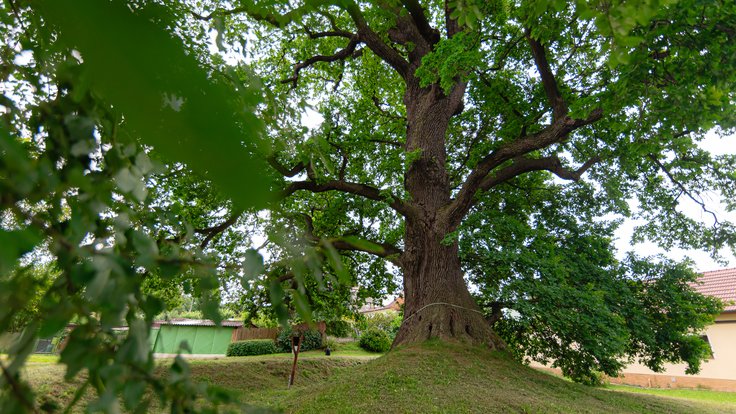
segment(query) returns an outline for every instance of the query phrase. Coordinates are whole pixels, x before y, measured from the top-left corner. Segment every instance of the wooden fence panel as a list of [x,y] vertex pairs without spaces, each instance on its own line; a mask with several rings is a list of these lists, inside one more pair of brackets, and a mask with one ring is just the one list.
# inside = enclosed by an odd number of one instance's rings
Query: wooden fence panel
[[278,334],[279,330],[278,328],[245,328],[241,327],[233,330],[232,341],[237,341],[259,339],[268,339],[275,340]]
[[311,326],[305,323],[300,324],[292,326],[293,331],[294,330],[303,330],[314,329],[320,332],[324,338],[326,330],[326,324],[324,321],[320,321],[315,323]]
[[[275,340],[279,334],[280,328],[248,328],[240,327],[233,330],[232,337],[232,342],[236,341],[260,339],[268,339]],[[325,339],[326,324],[325,322],[316,322],[311,328],[318,330]],[[310,328],[307,324],[300,324],[291,327],[294,330],[305,330]]]

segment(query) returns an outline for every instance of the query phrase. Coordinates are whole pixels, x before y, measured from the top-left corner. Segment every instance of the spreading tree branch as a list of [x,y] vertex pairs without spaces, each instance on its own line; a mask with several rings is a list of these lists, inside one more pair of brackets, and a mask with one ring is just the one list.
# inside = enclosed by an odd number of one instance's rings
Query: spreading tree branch
[[226,220],[221,223],[217,225],[205,228],[195,229],[194,232],[196,233],[205,235],[205,239],[201,242],[200,247],[202,249],[206,248],[209,243],[217,236],[235,224],[244,211],[240,210],[234,210],[231,214]]
[[331,191],[338,191],[360,196],[372,200],[384,202],[388,203],[390,207],[405,217],[409,217],[414,215],[414,208],[397,197],[393,195],[386,196],[382,191],[375,187],[369,185],[338,180],[331,180],[319,183],[311,180],[291,182],[283,192],[283,196],[287,197],[298,191],[303,190],[309,191],[317,193]]
[[422,37],[431,45],[438,43],[440,40],[439,32],[431,26],[425,15],[425,10],[417,0],[402,0],[402,3],[411,16],[414,23]]
[[276,157],[276,154],[267,157],[267,162],[278,172],[285,177],[293,177],[297,175],[303,171],[308,167],[306,163],[300,162],[291,168],[286,167],[281,164]]
[[580,168],[573,170],[563,167],[560,159],[556,156],[551,156],[542,158],[532,158],[520,157],[514,160],[512,164],[499,170],[494,174],[488,175],[482,182],[479,188],[481,190],[487,190],[522,174],[533,171],[548,171],[565,180],[575,181],[579,181],[584,173],[595,164],[601,160],[600,157],[593,157],[586,161]]
[[339,153],[341,157],[340,167],[338,171],[338,179],[341,181],[345,181],[346,172],[349,159],[349,152],[342,146],[338,144],[333,142],[329,138],[330,134],[328,131],[328,136],[326,140],[329,145],[336,149]]
[[675,177],[667,166],[663,163],[653,154],[649,154],[648,156],[667,177],[672,183],[680,189],[681,193],[686,195],[691,200],[701,207],[703,212],[712,216],[714,220],[714,228],[718,227],[719,221],[717,214],[708,208],[702,198],[694,194],[680,181]]
[[493,71],[499,71],[504,69],[506,62],[507,58],[516,47],[526,36],[519,36],[512,40],[500,55],[498,60],[495,65],[491,66],[488,70]]
[[319,62],[333,62],[346,59],[350,57],[356,57],[360,55],[360,50],[355,50],[359,43],[359,37],[356,35],[351,37],[347,46],[336,53],[332,55],[319,55],[313,56],[295,65],[293,76],[287,79],[282,80],[282,83],[291,83],[293,88],[296,88],[299,77],[300,71]]
[[357,244],[351,241],[340,238],[336,238],[327,240],[338,250],[349,251],[356,251],[368,253],[379,257],[387,259],[397,266],[401,266],[400,257],[403,253],[402,250],[388,243],[381,243],[369,241],[369,243],[381,248],[372,248],[368,249],[361,244]]
[[538,72],[541,78],[545,93],[552,108],[554,120],[560,119],[566,116],[568,109],[567,104],[561,94],[557,82],[548,62],[544,46],[536,39],[531,36],[530,31],[527,30],[526,37],[531,47],[532,52]]
[[[256,20],[268,23],[276,27],[282,28],[287,24],[294,21],[299,17],[310,11],[326,16],[332,25],[333,30],[322,32],[318,34],[312,33],[311,36],[322,37],[348,37],[352,40],[348,46],[336,55],[346,54],[344,57],[331,58],[327,56],[315,56],[300,64],[305,67],[320,61],[333,61],[344,59],[351,54],[346,50],[353,49],[360,43],[365,43],[371,50],[399,73],[403,78],[409,74],[409,64],[398,51],[389,45],[374,31],[368,25],[357,2],[351,0],[345,0],[336,5],[346,11],[358,29],[357,33],[353,34],[338,29],[332,17],[327,13],[319,10],[311,3],[293,9],[283,14],[276,14],[258,10],[252,6],[243,6],[228,10],[218,9],[207,15],[202,15],[190,10],[191,15],[200,20],[208,21],[215,17],[243,13]],[[294,82],[293,77],[286,81]],[[295,70],[295,77],[299,71]]]
[[602,118],[603,114],[602,109],[595,109],[586,119],[575,119],[567,117],[557,119],[542,131],[506,143],[481,160],[465,181],[456,197],[449,205],[447,210],[449,222],[452,226],[458,225],[474,202],[474,196],[490,172],[505,162],[565,140],[569,133],[584,126],[588,125]]
[[406,117],[401,116],[393,114],[387,111],[381,107],[381,103],[377,96],[373,95],[371,99],[374,105],[380,113],[380,114],[384,116],[398,121],[402,121],[406,122]]
[[305,4],[289,11],[283,14],[271,13],[265,11],[265,9],[257,10],[258,6],[253,5],[251,1],[251,6],[244,6],[226,11],[220,10],[212,13],[221,15],[239,13],[245,12],[247,15],[256,20],[266,22],[278,28],[282,28],[288,24],[297,20],[306,13],[314,10],[314,6],[310,4]]
[[334,30],[325,31],[317,32],[312,32],[309,28],[305,26],[304,29],[310,39],[316,39],[332,37],[340,37],[350,39],[356,36],[356,34],[351,32],[335,28]]
[[[363,239],[366,243],[362,243],[358,241],[353,237],[349,237],[345,236],[324,239],[337,250],[362,252],[371,254],[375,256],[387,259],[399,267],[403,251],[391,244]],[[305,220],[306,226],[305,237],[310,241],[317,244],[323,241],[323,239],[315,235],[314,231],[313,218],[305,213],[303,216]]]
[[358,34],[360,41],[364,43],[379,57],[383,60],[395,70],[404,78],[411,74],[409,69],[410,65],[397,50],[388,45],[378,34],[369,27],[357,3],[351,0],[347,0],[342,3],[343,8],[349,15],[358,29]]
[[221,16],[225,16],[243,13],[248,13],[248,8],[244,6],[231,9],[222,9],[218,8],[214,11],[206,15],[200,14],[190,9],[189,12],[194,18],[204,21],[209,21],[216,17]]

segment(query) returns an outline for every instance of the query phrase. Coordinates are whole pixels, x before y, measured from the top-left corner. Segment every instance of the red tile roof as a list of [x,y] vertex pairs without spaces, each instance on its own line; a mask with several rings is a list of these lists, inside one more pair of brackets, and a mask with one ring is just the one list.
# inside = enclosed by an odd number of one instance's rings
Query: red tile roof
[[401,295],[387,305],[381,306],[377,306],[365,305],[359,309],[359,313],[366,314],[391,310],[396,311],[400,311],[401,307],[404,303],[404,299]]
[[725,305],[724,312],[736,312],[736,268],[732,268],[703,272],[697,283],[693,286],[695,290],[702,294],[718,298],[724,302]]

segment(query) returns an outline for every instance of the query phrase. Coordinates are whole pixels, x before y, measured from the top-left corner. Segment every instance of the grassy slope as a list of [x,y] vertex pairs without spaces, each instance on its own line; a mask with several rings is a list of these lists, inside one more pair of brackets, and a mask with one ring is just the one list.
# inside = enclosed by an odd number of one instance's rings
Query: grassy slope
[[[502,355],[476,348],[467,348],[460,345],[434,342],[402,349],[377,359],[360,350],[348,348],[327,357],[317,351],[304,353],[300,356],[296,387],[286,390],[287,377],[291,367],[290,354],[190,361],[193,374],[197,379],[231,389],[242,395],[242,401],[292,412],[323,413],[423,413],[427,412],[540,413],[736,413],[736,406],[728,398],[718,403],[657,397],[581,386],[542,372],[521,366]],[[59,365],[35,363],[25,369],[45,397],[61,402],[70,399],[76,386],[62,383],[63,369]]]
[[[241,396],[244,402],[256,403],[262,406],[277,400],[286,393],[287,379],[291,369],[292,354],[275,354],[251,357],[239,357],[211,359],[188,359],[194,377],[199,381],[214,384],[234,391]],[[51,401],[63,407],[73,398],[82,381],[78,377],[68,384],[63,379],[66,367],[58,364],[58,356],[32,355],[24,369],[24,375],[37,392],[39,402]],[[311,351],[300,354],[297,381],[302,384],[310,384],[324,381],[331,376],[336,369],[352,367],[378,357],[355,346],[347,345],[327,359],[322,351]],[[82,398],[83,405],[95,399],[93,391],[88,390]],[[172,361],[163,359],[159,361],[162,374]],[[80,408],[74,412],[84,411]]]
[[624,393],[574,384],[518,364],[499,354],[480,349],[473,349],[458,345],[434,342],[407,348],[354,368],[339,370],[329,379],[300,389],[269,395],[277,398],[273,405],[288,412],[322,413],[329,412],[354,413],[429,413],[433,412],[532,413],[712,413],[736,412],[734,405],[698,402]]

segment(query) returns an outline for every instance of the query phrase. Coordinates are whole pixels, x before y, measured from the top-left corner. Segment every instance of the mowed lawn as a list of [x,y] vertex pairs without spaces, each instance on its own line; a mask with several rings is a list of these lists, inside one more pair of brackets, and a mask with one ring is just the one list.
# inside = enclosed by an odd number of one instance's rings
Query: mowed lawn
[[736,392],[715,391],[704,389],[669,389],[645,388],[622,385],[612,385],[605,385],[605,389],[609,389],[615,391],[660,396],[670,398],[677,398],[695,401],[701,401],[713,403],[722,403],[736,410]]
[[[736,394],[703,390],[657,390],[620,386],[593,388],[571,383],[545,373],[516,364],[505,355],[453,344],[430,343],[402,349],[383,356],[368,353],[351,344],[327,357],[320,350],[300,354],[296,385],[288,390],[287,383],[292,358],[290,354],[210,359],[189,359],[192,371],[197,380],[227,388],[235,392],[244,404],[238,407],[265,407],[276,412],[339,413],[455,413],[517,413],[736,413]],[[55,357],[33,355],[25,372],[42,395],[59,403],[70,401],[78,385],[63,382],[63,367],[55,363]],[[169,361],[161,360],[162,368]]]

